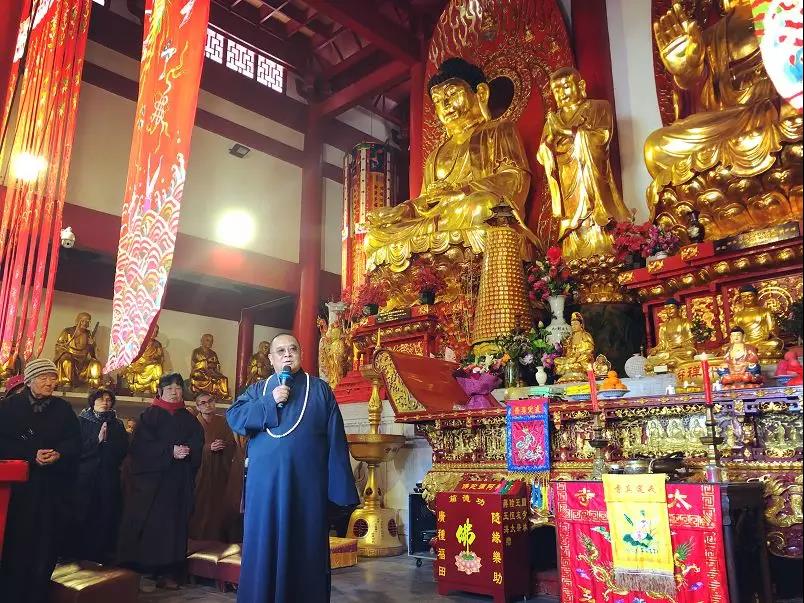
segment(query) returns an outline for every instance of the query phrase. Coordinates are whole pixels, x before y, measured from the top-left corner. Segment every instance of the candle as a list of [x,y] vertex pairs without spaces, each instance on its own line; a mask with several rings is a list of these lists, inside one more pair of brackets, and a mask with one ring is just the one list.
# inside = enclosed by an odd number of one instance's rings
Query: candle
[[701,368],[703,380],[703,388],[705,396],[705,402],[707,406],[713,405],[710,373],[710,369],[706,353],[701,354]]
[[595,374],[593,370],[592,365],[590,365],[587,371],[587,375],[590,388],[591,401],[592,405],[592,411],[596,412],[599,410],[597,394],[597,389],[595,379]]

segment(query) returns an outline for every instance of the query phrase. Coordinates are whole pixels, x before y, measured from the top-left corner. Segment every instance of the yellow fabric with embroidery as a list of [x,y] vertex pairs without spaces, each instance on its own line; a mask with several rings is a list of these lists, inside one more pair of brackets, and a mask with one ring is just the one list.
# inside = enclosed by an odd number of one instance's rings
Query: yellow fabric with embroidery
[[615,582],[620,587],[633,591],[662,593],[673,597],[676,593],[673,557],[665,489],[665,474],[647,474],[643,475],[602,475],[611,539]]

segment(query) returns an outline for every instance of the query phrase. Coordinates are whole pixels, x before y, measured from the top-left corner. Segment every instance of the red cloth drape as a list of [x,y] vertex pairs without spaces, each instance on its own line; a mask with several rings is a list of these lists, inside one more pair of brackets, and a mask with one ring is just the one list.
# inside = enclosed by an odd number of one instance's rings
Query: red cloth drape
[[[15,121],[9,123],[4,140],[4,152],[10,158],[0,231],[0,258],[3,274],[0,296],[0,332],[2,336],[0,363],[20,353],[26,360],[41,353],[47,331],[58,259],[63,205],[72,146],[83,62],[92,0],[40,0],[31,19],[29,1],[25,5],[0,123],[4,127],[9,116],[23,51],[28,46],[21,80]],[[20,171],[22,157],[27,159],[27,175]]]
[[203,61],[210,0],[147,0],[146,5],[139,92],[124,200],[114,289],[113,312],[109,357],[105,372],[123,368],[136,358],[159,311],[172,262]]

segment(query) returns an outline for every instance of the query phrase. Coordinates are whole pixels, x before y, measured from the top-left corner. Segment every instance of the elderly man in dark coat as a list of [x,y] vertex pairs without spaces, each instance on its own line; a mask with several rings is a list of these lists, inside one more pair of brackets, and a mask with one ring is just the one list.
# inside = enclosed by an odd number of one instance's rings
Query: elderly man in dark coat
[[71,520],[66,515],[77,468],[80,448],[80,432],[78,420],[68,402],[52,395],[57,382],[57,368],[50,359],[35,359],[28,363],[24,370],[25,389],[0,402],[0,460],[19,459],[29,462],[29,481],[13,485],[8,514],[6,534],[0,564],[0,599],[5,603],[47,603],[51,575],[56,564],[63,527]]
[[[129,449],[130,461],[129,492],[121,524],[119,543],[119,560],[147,574],[155,574],[158,588],[178,589],[176,578],[181,564],[186,558],[188,527],[194,504],[195,479],[201,460],[205,434],[198,421],[186,408],[183,400],[184,382],[180,374],[172,373],[160,378],[157,397],[141,415],[134,432]],[[143,581],[141,585],[143,590],[150,590],[151,585]]]

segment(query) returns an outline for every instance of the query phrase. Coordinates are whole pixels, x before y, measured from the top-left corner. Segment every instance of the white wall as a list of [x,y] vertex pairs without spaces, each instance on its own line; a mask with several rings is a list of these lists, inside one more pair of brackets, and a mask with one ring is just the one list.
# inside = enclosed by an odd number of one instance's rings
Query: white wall
[[322,269],[329,272],[339,274],[341,273],[341,232],[343,209],[343,185],[328,179],[324,179],[324,185],[323,189],[324,203],[322,253]]
[[[230,379],[230,389],[235,385],[238,322],[167,310],[163,310],[160,315],[158,340],[162,343],[165,354],[165,368],[182,374],[185,378],[189,375],[191,352],[200,345],[201,334],[210,333],[215,337],[213,348],[218,355],[222,371]],[[84,310],[92,315],[91,329],[99,321],[96,338],[98,359],[103,363],[108,359],[112,304],[111,300],[57,291],[54,296],[54,303],[43,353],[44,357],[54,358],[55,343],[62,329],[74,325],[76,315]],[[254,347],[262,340],[269,340],[281,331],[272,327],[256,326]]]
[[621,159],[623,187],[623,197],[626,205],[637,209],[637,221],[648,220],[648,213],[645,192],[651,180],[644,163],[643,146],[649,134],[661,126],[653,69],[652,50],[651,3],[643,0],[606,0],[608,24]]

